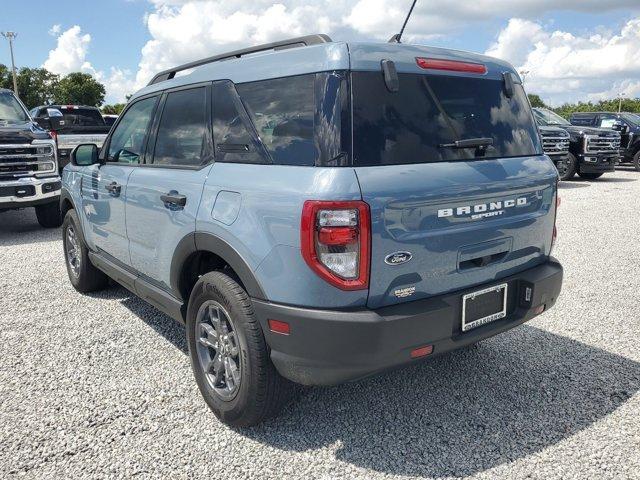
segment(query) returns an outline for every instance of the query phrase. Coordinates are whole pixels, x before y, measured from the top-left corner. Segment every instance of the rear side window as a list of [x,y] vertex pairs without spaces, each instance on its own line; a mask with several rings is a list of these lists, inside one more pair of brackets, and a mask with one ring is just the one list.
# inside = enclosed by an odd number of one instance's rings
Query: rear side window
[[[504,94],[504,81],[479,78],[416,74],[399,74],[399,92],[392,93],[387,90],[382,75],[378,72],[353,72],[352,77],[353,99],[353,151],[354,165],[383,165],[481,159],[535,155],[541,153],[537,131],[525,94],[520,84],[515,85],[514,94],[510,99]],[[484,150],[472,148],[450,148],[455,141],[473,138],[491,138],[494,144]]]
[[213,89],[213,132],[216,155],[216,161],[239,163],[269,163],[268,157],[264,153],[252,128],[250,120],[234,86],[230,81],[214,82]]
[[[82,108],[67,108],[61,107],[59,110],[62,114],[65,126],[104,126],[105,123],[103,118],[98,109]],[[49,116],[55,116],[55,114],[53,115],[49,113]]]
[[314,139],[314,123],[315,109],[314,90],[315,74],[311,74],[246,83],[237,85],[237,89],[261,140],[275,164],[313,166],[318,155]]
[[207,127],[206,98],[206,87],[200,87],[191,89],[172,92],[167,95],[158,129],[157,138],[154,152],[153,163],[160,165],[191,166],[200,166],[203,162],[203,155],[205,147]]

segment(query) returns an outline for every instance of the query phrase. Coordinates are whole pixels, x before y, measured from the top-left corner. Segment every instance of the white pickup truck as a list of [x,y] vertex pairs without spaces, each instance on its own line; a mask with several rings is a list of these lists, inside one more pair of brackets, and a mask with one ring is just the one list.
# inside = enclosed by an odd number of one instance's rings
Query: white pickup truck
[[69,105],[48,105],[34,108],[29,112],[35,121],[42,127],[50,132],[57,143],[60,172],[69,161],[69,156],[74,147],[80,144],[95,144],[100,148],[110,128],[105,122],[98,108],[89,106]]

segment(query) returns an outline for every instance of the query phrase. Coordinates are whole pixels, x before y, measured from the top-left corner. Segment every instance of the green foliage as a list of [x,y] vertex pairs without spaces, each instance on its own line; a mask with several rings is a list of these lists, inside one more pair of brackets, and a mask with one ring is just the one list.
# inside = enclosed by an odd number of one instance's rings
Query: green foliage
[[126,105],[125,103],[119,103],[115,104],[108,104],[101,107],[101,110],[104,115],[119,115]]
[[547,108],[547,106],[538,94],[527,94],[528,97],[532,107],[537,108]]
[[59,80],[59,76],[50,72],[43,68],[28,68],[24,67],[19,70],[17,77],[18,93],[20,98],[28,109],[41,105],[45,105],[51,102],[54,96],[54,90]]
[[[597,111],[618,112],[619,103],[619,99],[610,99],[608,100],[602,100],[598,102],[579,102],[575,104],[566,103],[559,107],[552,109],[561,116],[568,119],[573,112],[592,112]],[[621,111],[628,112],[640,113],[640,98],[623,98],[622,100]]]
[[54,89],[54,103],[63,104],[73,104],[99,107],[104,101],[105,91],[104,85],[96,81],[91,75],[79,72],[75,72],[67,75],[58,82]]

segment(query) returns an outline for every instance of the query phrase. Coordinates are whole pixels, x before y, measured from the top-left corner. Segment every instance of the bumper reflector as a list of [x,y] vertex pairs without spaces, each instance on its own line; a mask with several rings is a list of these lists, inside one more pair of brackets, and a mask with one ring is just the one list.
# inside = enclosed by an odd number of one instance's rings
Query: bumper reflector
[[433,345],[428,345],[426,346],[420,347],[415,349],[411,351],[411,355],[410,353],[411,358],[418,358],[429,355],[433,352]]
[[286,322],[272,319],[268,319],[268,323],[270,331],[276,333],[286,335],[290,335],[290,325]]
[[538,315],[544,312],[546,305],[544,304],[539,306],[534,309],[534,314]]

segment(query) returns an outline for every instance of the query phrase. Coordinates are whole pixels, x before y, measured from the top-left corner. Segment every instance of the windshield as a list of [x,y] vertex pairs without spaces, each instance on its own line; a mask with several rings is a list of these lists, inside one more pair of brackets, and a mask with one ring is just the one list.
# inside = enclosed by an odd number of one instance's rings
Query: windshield
[[631,113],[624,113],[620,115],[623,119],[629,123],[631,123],[635,126],[640,126],[640,115]]
[[546,109],[542,109],[534,108],[533,112],[537,123],[542,126],[563,125],[570,125],[570,122],[565,119],[556,113]]
[[[506,97],[504,81],[475,77],[417,74],[399,74],[399,91],[391,93],[387,88],[380,72],[352,72],[353,106],[353,153],[354,165],[381,165],[498,158],[535,155],[540,153],[538,135],[524,91],[519,83],[515,85],[513,97]],[[464,146],[455,142],[464,142]]]
[[30,120],[26,111],[11,92],[0,92],[0,122],[5,123],[22,123]]

